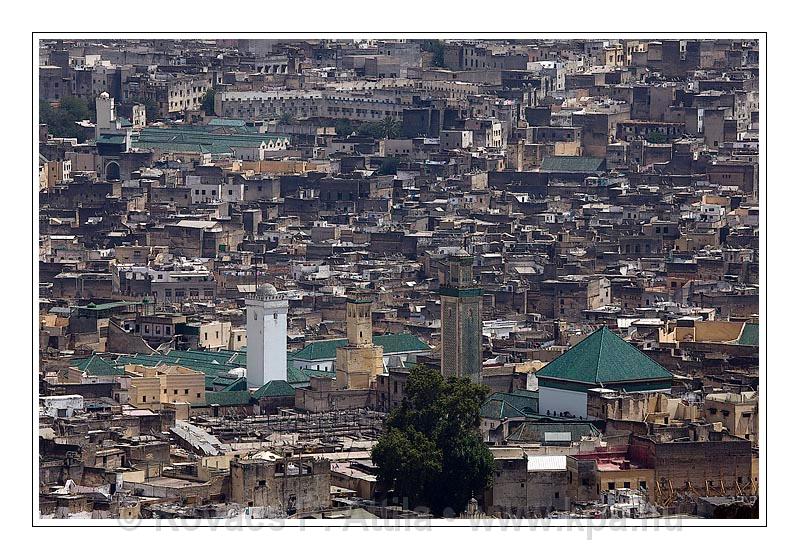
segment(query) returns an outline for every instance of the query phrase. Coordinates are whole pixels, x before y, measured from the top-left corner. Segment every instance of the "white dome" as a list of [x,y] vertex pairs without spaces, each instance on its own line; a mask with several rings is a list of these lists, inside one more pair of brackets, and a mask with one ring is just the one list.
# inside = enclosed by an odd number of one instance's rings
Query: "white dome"
[[105,92],[103,92],[98,96],[103,99],[107,99],[110,98],[110,97],[109,93]]
[[259,285],[256,291],[256,295],[262,297],[272,297],[278,295],[277,289],[271,284],[265,284]]
[[236,375],[238,377],[246,377],[246,372],[247,372],[246,368],[240,367],[230,369],[228,373],[232,375]]

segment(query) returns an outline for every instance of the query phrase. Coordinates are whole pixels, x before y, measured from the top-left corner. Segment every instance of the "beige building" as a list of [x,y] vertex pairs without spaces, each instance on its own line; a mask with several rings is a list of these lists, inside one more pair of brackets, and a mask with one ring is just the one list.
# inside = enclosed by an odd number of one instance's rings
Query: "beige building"
[[206,323],[199,324],[198,341],[198,347],[208,349],[223,349],[228,348],[230,344],[232,327],[230,322],[224,321],[213,321]]
[[676,342],[674,343],[689,342],[728,343],[736,341],[741,336],[745,323],[734,321],[679,321],[669,324],[661,332],[659,338],[660,343]]
[[160,409],[162,404],[173,403],[181,403],[200,404],[205,403],[205,377],[203,373],[177,365],[150,367],[130,364],[125,367],[125,373],[131,376],[129,392],[130,404],[140,408],[153,408]]
[[687,402],[680,398],[671,398],[663,393],[621,393],[607,388],[595,388],[587,391],[587,414],[592,417],[604,420],[616,420],[642,422],[664,425],[674,422],[697,421],[701,416],[699,406],[694,403]]
[[713,393],[706,396],[704,406],[704,414],[708,422],[719,422],[727,429],[730,434],[750,440],[753,444],[758,445],[758,392],[743,392],[741,393]]

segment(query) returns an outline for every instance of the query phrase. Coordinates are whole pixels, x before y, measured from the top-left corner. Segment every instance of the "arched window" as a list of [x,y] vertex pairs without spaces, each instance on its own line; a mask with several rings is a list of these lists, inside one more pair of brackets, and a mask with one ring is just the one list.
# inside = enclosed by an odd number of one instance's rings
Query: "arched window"
[[121,175],[120,170],[119,164],[115,161],[110,161],[106,166],[105,170],[106,180],[120,180]]

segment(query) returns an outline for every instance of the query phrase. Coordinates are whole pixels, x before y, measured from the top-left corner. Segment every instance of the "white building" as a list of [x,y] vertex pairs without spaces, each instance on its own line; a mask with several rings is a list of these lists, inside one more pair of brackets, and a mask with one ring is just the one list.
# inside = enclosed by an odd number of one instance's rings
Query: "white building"
[[272,284],[259,285],[254,295],[245,300],[247,310],[247,374],[248,386],[258,388],[262,387],[266,382],[273,380],[287,380],[287,326],[288,300],[285,294],[279,294]]
[[72,416],[77,411],[84,410],[84,398],[80,395],[64,395],[62,396],[57,396],[41,397],[40,400],[41,409],[43,414],[55,418],[67,418]]

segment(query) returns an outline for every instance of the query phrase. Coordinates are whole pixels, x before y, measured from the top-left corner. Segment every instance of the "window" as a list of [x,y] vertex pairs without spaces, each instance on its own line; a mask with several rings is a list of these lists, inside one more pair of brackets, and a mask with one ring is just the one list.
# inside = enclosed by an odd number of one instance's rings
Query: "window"
[[176,389],[174,389],[174,395],[177,395],[178,394],[178,390]]
[[607,485],[608,490],[612,490],[615,489],[615,482],[608,482]]
[[196,398],[199,398],[197,399],[201,398],[201,394],[199,393],[197,393],[196,396]]
[[147,401],[147,399],[146,395],[143,395],[142,397],[142,401],[143,403]]

